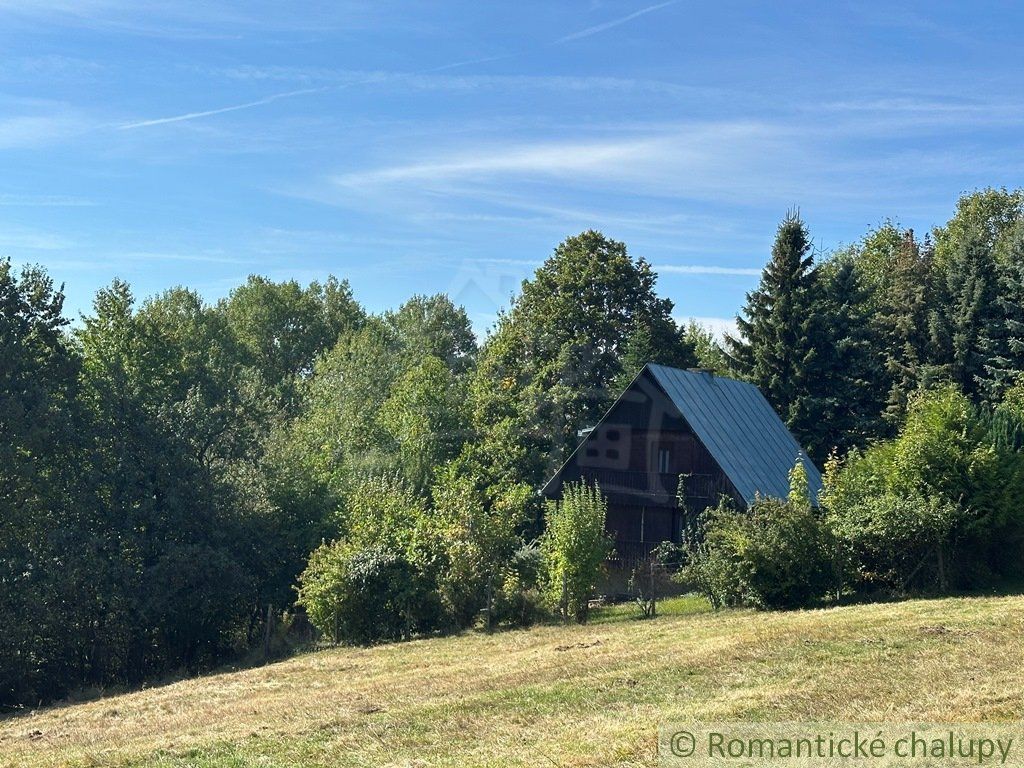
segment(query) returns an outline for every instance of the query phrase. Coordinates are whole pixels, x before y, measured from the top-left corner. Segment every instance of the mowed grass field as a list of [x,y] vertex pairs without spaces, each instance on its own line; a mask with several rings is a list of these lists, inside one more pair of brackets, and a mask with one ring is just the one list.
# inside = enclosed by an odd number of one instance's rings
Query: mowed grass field
[[504,766],[647,766],[656,764],[655,741],[659,721],[754,719],[762,720],[943,721],[1016,720],[1024,713],[1024,597],[980,597],[902,602],[790,613],[710,612],[694,597],[672,600],[656,620],[635,620],[630,607],[607,609],[588,626],[547,626],[488,635],[475,633],[364,649],[343,648],[311,653],[264,667],[203,677],[86,703],[56,707],[0,721],[0,765],[7,766]]

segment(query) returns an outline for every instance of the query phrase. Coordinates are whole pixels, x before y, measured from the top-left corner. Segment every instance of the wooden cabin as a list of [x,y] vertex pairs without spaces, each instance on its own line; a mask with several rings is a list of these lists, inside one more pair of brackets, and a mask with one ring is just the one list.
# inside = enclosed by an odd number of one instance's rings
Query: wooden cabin
[[701,370],[681,370],[648,363],[594,427],[584,431],[578,448],[541,490],[544,497],[559,500],[564,483],[576,481],[596,482],[608,499],[607,530],[615,536],[615,559],[624,566],[638,562],[662,541],[680,542],[687,525],[701,512],[725,495],[741,508],[751,505],[757,496],[785,497],[789,490],[789,474],[798,459],[804,463],[813,500],[821,489],[821,475],[756,386]]

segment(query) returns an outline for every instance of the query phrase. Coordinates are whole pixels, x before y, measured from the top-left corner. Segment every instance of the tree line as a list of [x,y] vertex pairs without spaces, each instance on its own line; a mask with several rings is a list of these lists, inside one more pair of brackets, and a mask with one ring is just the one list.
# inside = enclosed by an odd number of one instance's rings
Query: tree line
[[415,296],[392,311],[371,315],[357,302],[345,280],[303,285],[254,277],[212,305],[187,288],[175,288],[140,302],[120,280],[97,293],[92,310],[74,324],[64,313],[62,290],[39,267],[0,266],[0,707],[35,705],[81,688],[97,689],[205,669],[263,646],[268,615],[283,629],[309,618],[330,639],[363,642],[455,629],[484,619],[488,624],[530,622],[544,602],[540,573],[559,551],[535,542],[544,512],[534,489],[574,438],[574,423],[596,415],[613,379],[631,370],[622,350],[635,328],[685,365],[690,351],[670,315],[672,303],[654,295],[655,274],[643,260],[631,260],[622,244],[591,231],[565,241],[524,290],[481,348],[464,310],[444,296]]
[[962,196],[952,219],[923,238],[890,222],[816,264],[806,225],[794,214],[780,224],[771,258],[738,320],[739,337],[725,339],[726,365],[758,385],[825,471],[823,492],[814,501],[806,495],[806,478],[796,477],[790,499],[758,501],[749,512],[720,506],[700,520],[700,534],[687,545],[681,578],[707,595],[714,604],[792,607],[852,596],[977,589],[1018,582],[1024,574],[1024,511],[1020,506],[1024,465],[1024,192],[988,189]]
[[[184,287],[139,302],[119,280],[98,293],[91,312],[72,325],[63,311],[63,292],[41,269],[0,266],[0,706],[33,705],[79,688],[123,685],[240,658],[263,643],[268,614],[284,629],[308,620],[331,641],[374,642],[472,626],[528,623],[549,610],[583,620],[599,553],[607,552],[601,494],[578,488],[563,505],[545,509],[535,491],[645,362],[703,367],[756,382],[818,462],[850,456],[837,472],[850,473],[900,439],[919,399],[944,383],[988,434],[1017,434],[1004,404],[1024,364],[1024,219],[1021,192],[986,190],[963,197],[952,220],[924,238],[888,222],[849,248],[816,260],[806,225],[795,214],[784,219],[764,275],[739,317],[739,335],[720,344],[707,329],[673,320],[674,303],[656,293],[656,271],[617,242],[591,230],[566,239],[523,286],[480,345],[464,310],[444,296],[415,296],[394,310],[373,315],[360,306],[345,280],[301,285],[253,277],[213,305]],[[841,487],[852,510],[858,487],[852,480]]]

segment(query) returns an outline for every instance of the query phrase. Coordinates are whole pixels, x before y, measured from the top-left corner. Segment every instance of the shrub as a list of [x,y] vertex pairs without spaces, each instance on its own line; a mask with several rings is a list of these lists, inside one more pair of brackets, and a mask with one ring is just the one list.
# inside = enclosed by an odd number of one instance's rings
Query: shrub
[[309,565],[300,578],[299,603],[306,608],[310,621],[335,643],[368,644],[385,640],[407,639],[417,632],[431,629],[436,621],[436,609],[429,583],[403,553],[383,545],[360,548],[338,541],[320,546],[311,556]]
[[795,471],[791,477],[794,490],[788,500],[759,498],[747,512],[737,511],[724,502],[706,512],[701,525],[701,536],[690,545],[686,563],[679,578],[704,594],[714,607],[741,605],[762,608],[793,608],[810,605],[824,597],[835,583],[834,542],[827,526],[807,500],[805,475]]
[[902,593],[913,586],[923,586],[933,581],[945,589],[947,573],[946,553],[950,532],[960,516],[960,509],[935,495],[925,496],[918,494],[899,496],[890,492],[851,501],[831,517],[833,530],[847,547],[858,570],[856,581],[863,587],[892,589]]
[[727,606],[740,605],[745,603],[744,582],[741,560],[747,537],[742,517],[723,501],[718,507],[708,509],[700,516],[698,534],[687,542],[686,563],[675,576],[679,582],[703,594],[715,609]]
[[424,500],[397,476],[377,476],[358,481],[346,497],[341,523],[342,536],[334,542],[321,545],[311,556],[299,583],[299,603],[305,607],[312,623],[335,642],[370,643],[383,640],[408,638],[414,634],[435,630],[443,624],[443,618],[436,592],[437,555]]
[[514,555],[522,545],[518,530],[525,520],[525,509],[530,490],[524,484],[482,489],[474,477],[459,473],[456,465],[443,468],[433,489],[434,508],[430,524],[438,558],[438,587],[446,610],[457,627],[471,626],[482,610],[488,627],[500,620],[495,617],[495,604],[505,581]]
[[677,562],[680,555],[680,547],[672,542],[662,542],[633,569],[630,577],[629,588],[643,616],[648,618],[656,615],[657,601],[670,589],[673,579],[672,568]]
[[905,423],[895,440],[874,445],[863,452],[852,452],[842,465],[832,460],[827,468],[822,499],[831,527],[856,563],[855,587],[872,589],[944,591],[951,587],[975,587],[991,583],[995,576],[1020,572],[1022,517],[1018,501],[1024,484],[1021,457],[1014,435],[1020,428],[1009,409],[992,414],[977,410],[955,387],[946,385],[918,393],[911,401]]
[[588,616],[588,603],[606,560],[612,549],[612,542],[605,532],[607,502],[596,483],[593,487],[580,483],[568,483],[563,487],[563,500],[547,504],[546,529],[541,538],[541,546],[545,567],[545,591],[551,604],[556,605],[563,620],[570,618],[584,624]]
[[546,614],[544,597],[539,586],[543,565],[542,555],[536,542],[520,547],[513,555],[509,563],[500,590],[496,593],[493,610],[495,623],[522,627],[529,626],[543,618]]

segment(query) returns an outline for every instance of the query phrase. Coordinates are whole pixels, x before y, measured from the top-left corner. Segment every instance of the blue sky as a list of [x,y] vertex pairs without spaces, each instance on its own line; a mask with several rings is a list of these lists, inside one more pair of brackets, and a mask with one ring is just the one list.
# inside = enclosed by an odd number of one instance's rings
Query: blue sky
[[183,283],[216,300],[252,273],[310,281],[332,273],[350,280],[359,299],[373,311],[395,306],[413,293],[445,291],[466,305],[479,331],[561,239],[588,227],[599,228],[657,266],[660,292],[674,299],[679,317],[733,317],[767,256],[776,225],[787,209],[798,205],[821,251],[855,240],[889,216],[922,231],[947,219],[960,192],[983,186],[1018,186],[1024,161],[1024,61],[1021,51],[1024,11],[1018,3],[820,3],[595,1],[585,2],[218,2],[127,0],[0,0],[0,254],[43,265],[66,286],[70,314],[88,310],[94,291],[117,276],[129,281],[141,297]]

